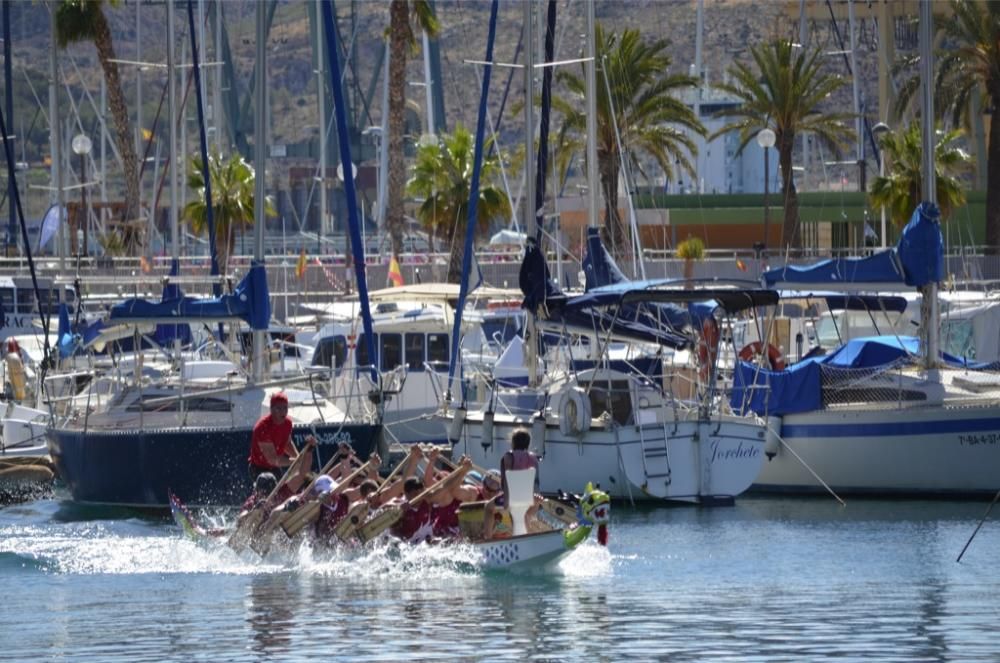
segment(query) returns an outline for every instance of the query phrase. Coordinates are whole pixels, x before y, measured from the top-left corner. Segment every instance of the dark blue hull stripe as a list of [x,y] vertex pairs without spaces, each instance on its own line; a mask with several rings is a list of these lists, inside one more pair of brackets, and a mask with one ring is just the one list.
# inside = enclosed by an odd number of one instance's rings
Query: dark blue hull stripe
[[946,434],[957,434],[990,431],[1000,432],[1000,417],[995,418],[939,420],[929,421],[909,421],[901,420],[896,422],[876,423],[808,424],[782,424],[781,435],[784,439],[809,438],[862,437],[883,437]]

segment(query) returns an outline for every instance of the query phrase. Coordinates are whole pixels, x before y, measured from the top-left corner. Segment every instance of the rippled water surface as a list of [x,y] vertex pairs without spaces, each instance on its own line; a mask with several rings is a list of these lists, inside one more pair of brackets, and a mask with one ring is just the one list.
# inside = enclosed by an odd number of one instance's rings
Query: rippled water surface
[[803,661],[808,660],[999,661],[1000,523],[986,521],[959,565],[954,561],[988,506],[977,502],[904,502],[852,500],[843,508],[831,500],[745,497],[735,507],[634,509],[615,504],[608,549],[589,542],[553,567],[532,572],[483,572],[469,551],[421,547],[348,554],[303,550],[262,560],[249,553],[239,556],[221,544],[200,545],[184,539],[169,519],[123,511],[88,510],[47,500],[0,510],[0,659],[137,660],[531,660]]

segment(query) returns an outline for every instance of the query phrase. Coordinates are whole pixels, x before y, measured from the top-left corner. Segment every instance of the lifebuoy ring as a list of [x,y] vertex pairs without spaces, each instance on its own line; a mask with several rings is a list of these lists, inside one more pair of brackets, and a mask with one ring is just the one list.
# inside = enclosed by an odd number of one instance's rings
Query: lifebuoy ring
[[591,408],[589,398],[584,390],[579,387],[572,387],[565,390],[560,399],[558,409],[560,431],[565,435],[580,436],[590,428],[591,418]]
[[708,380],[717,354],[719,333],[718,332],[718,324],[715,319],[710,317],[703,320],[702,327],[702,331],[698,346],[699,374],[700,378],[703,382]]
[[[785,360],[779,349],[768,342],[766,345],[766,357],[771,370],[780,371],[785,368]],[[741,349],[739,353],[740,359],[750,362],[763,354],[764,345],[759,341],[755,341],[748,344]]]

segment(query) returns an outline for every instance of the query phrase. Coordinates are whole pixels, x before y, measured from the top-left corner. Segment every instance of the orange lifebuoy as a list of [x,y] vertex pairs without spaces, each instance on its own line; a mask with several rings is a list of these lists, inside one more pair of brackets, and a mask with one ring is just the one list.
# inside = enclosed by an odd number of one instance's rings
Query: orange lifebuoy
[[[766,345],[766,356],[771,370],[779,371],[785,369],[785,360],[779,349],[768,342]],[[763,354],[764,345],[759,341],[755,341],[748,344],[741,349],[739,353],[740,360],[748,361],[752,361],[757,357]]]
[[699,372],[699,376],[703,381],[708,380],[717,353],[718,335],[718,326],[714,318],[706,318],[702,324],[702,331],[698,346]]

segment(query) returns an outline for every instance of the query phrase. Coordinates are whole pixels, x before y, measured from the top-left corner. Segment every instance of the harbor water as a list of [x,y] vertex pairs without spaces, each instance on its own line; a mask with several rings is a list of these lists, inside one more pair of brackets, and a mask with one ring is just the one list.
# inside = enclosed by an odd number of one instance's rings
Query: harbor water
[[421,546],[348,553],[302,549],[261,560],[249,552],[239,556],[220,543],[200,544],[187,540],[168,517],[124,511],[86,509],[49,499],[0,509],[0,660],[162,661],[167,660],[433,660],[908,661],[999,661],[1000,522],[986,521],[959,564],[955,560],[988,506],[982,502],[849,500],[845,507],[830,499],[746,497],[727,508],[651,508],[614,504],[608,548],[589,542],[551,568],[487,573],[477,567],[470,550]]

